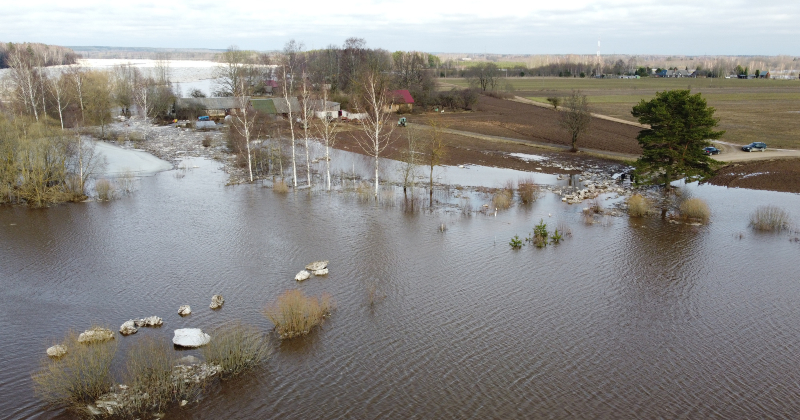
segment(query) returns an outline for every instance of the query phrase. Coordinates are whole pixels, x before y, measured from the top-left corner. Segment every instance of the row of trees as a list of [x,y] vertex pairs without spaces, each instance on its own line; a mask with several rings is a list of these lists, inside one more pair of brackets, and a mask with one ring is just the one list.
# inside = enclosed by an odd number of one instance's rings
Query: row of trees
[[9,63],[13,60],[19,60],[15,56],[23,55],[30,57],[31,60],[36,62],[38,66],[43,67],[75,64],[79,56],[72,50],[66,47],[56,46],[38,43],[8,43],[6,44],[0,43],[0,68],[7,68],[13,66]]

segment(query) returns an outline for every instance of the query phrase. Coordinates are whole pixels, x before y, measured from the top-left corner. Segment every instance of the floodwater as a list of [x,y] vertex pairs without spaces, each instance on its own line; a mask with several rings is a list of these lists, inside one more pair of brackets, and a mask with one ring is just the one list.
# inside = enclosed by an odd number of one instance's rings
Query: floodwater
[[[777,204],[799,217],[800,195],[689,185],[690,193],[707,201],[713,213],[710,225],[700,227],[666,224],[657,219],[609,218],[606,224],[582,224],[579,206],[569,206],[550,193],[529,207],[515,207],[499,214],[463,216],[460,212],[403,212],[402,208],[363,203],[350,194],[298,191],[282,196],[258,185],[224,186],[227,178],[215,162],[196,159],[188,170],[171,170],[138,180],[138,191],[115,201],[69,204],[38,211],[20,207],[0,207],[0,418],[68,418],[66,414],[45,409],[33,394],[30,376],[47,349],[70,329],[82,330],[97,322],[115,328],[132,317],[156,315],[164,318],[164,327],[121,338],[119,362],[130,345],[148,335],[170,339],[175,328],[198,327],[207,330],[236,318],[267,331],[272,327],[259,311],[284,290],[297,287],[312,295],[330,292],[339,307],[318,332],[279,345],[264,370],[217,386],[202,402],[169,412],[167,418],[499,418],[800,418],[800,246],[787,234],[756,234],[747,229],[748,214],[760,204]],[[507,241],[515,234],[525,237],[541,218],[552,228],[559,221],[569,225],[573,235],[560,245],[511,251]],[[292,277],[310,261],[330,259],[330,275],[296,284]],[[370,308],[366,292],[373,283],[387,297]],[[208,309],[212,294],[223,294],[227,302],[219,312]],[[180,304],[192,305],[193,314],[183,319],[176,312]]]

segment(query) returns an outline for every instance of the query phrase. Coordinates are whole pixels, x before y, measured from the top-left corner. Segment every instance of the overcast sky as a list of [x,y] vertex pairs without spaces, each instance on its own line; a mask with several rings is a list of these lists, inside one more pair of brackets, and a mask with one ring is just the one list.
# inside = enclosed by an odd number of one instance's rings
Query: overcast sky
[[307,48],[319,48],[331,44],[341,45],[346,38],[353,36],[365,38],[369,47],[436,52],[542,54],[594,54],[601,38],[601,53],[650,54],[800,55],[800,1],[761,2],[732,0],[552,0],[548,1],[468,0],[455,1],[410,0],[398,1],[378,0],[251,2],[207,2],[202,0],[161,2],[99,1],[31,1],[5,1],[0,18],[0,41],[22,42],[27,41],[77,46],[174,47],[224,48],[234,44],[244,49],[279,50],[289,38],[304,42]]

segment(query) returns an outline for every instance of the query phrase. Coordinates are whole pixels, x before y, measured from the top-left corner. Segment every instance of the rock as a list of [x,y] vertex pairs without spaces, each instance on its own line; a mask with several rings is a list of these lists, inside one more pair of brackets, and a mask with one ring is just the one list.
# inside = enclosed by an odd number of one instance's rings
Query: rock
[[194,356],[190,355],[182,357],[178,360],[179,364],[188,365],[200,364],[200,359]]
[[186,400],[181,400],[180,405],[182,407],[187,405],[188,403],[188,401]]
[[211,309],[217,309],[221,307],[224,303],[224,299],[222,295],[213,295],[212,298],[210,306]]
[[309,278],[310,278],[310,272],[305,270],[303,270],[296,274],[295,279],[298,282],[306,280]]
[[138,330],[136,327],[136,322],[133,320],[128,320],[122,324],[119,330],[120,333],[125,336],[133,334],[135,334]]
[[326,268],[329,262],[330,261],[315,261],[305,266],[306,270],[311,271],[315,271],[320,270]]
[[179,311],[178,312],[180,316],[186,316],[190,314],[191,314],[191,309],[189,305],[183,305],[179,307]]
[[178,329],[174,330],[173,344],[181,347],[194,348],[199,347],[209,343],[211,338],[208,334],[202,332],[202,330],[198,328],[186,328],[182,329]]
[[162,326],[163,322],[162,318],[155,316],[139,319],[134,321],[137,328],[138,327],[147,327]]
[[78,342],[81,343],[85,343],[100,342],[109,340],[114,339],[114,335],[112,331],[108,329],[100,327],[94,327],[89,330],[87,330],[79,335]]
[[59,358],[66,354],[67,352],[67,347],[63,345],[55,345],[51,347],[49,347],[46,351],[47,355],[50,357],[55,358]]
[[322,268],[324,269],[316,270],[312,273],[316,276],[323,276],[328,274],[328,272],[329,272],[327,268]]

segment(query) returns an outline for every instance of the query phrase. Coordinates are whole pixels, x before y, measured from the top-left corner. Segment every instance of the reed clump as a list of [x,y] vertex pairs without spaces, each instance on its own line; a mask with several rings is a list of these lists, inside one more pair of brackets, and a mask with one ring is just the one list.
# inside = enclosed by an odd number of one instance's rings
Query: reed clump
[[114,198],[115,189],[113,184],[110,180],[106,179],[98,179],[95,183],[95,190],[97,194],[98,199],[104,201],[110,200]]
[[708,222],[710,215],[710,210],[706,202],[699,198],[690,198],[682,202],[679,207],[679,214],[682,219],[687,220],[695,220],[704,223]]
[[651,205],[650,201],[646,198],[639,194],[633,194],[628,200],[628,212],[629,216],[636,217],[642,217],[646,216],[650,213]]
[[275,330],[280,339],[288,339],[309,334],[313,329],[322,323],[325,318],[329,317],[334,308],[330,294],[323,294],[319,297],[307,296],[300,290],[287,290],[264,309],[263,313],[275,326]]
[[79,343],[77,333],[69,332],[61,344],[68,349],[66,354],[56,359],[47,359],[42,361],[39,371],[32,375],[35,393],[46,403],[53,406],[60,406],[74,407],[83,403],[92,402],[101,395],[107,392],[114,382],[111,373],[111,365],[117,350],[117,340],[111,340],[103,342]]
[[269,358],[272,352],[269,339],[255,327],[239,322],[235,322],[215,329],[212,335],[213,339],[206,345],[201,347],[200,351],[207,362],[221,367],[221,379],[227,379],[246,372],[258,367]]
[[535,184],[533,178],[526,178],[528,179],[523,179],[518,182],[518,189],[520,201],[524,204],[529,204],[533,202],[538,198],[540,190],[538,185]]
[[150,337],[144,337],[136,342],[129,351],[126,360],[124,378],[129,387],[128,394],[130,398],[125,408],[130,414],[141,414],[161,411],[178,398],[183,396],[178,388],[183,382],[174,380],[174,367],[177,363],[174,352],[166,341],[160,340]]
[[288,193],[289,189],[289,188],[287,184],[284,180],[280,180],[273,183],[273,191],[279,193]]
[[503,189],[494,194],[492,201],[492,206],[496,209],[503,210],[507,209],[511,206],[512,200],[512,192],[507,189]]
[[757,208],[750,216],[750,225],[754,230],[777,232],[790,228],[790,219],[789,215],[785,210],[773,205],[765,205]]

